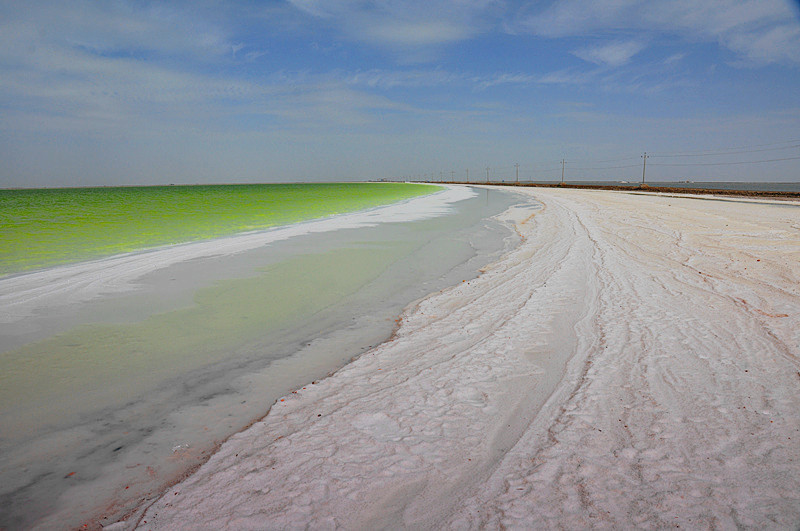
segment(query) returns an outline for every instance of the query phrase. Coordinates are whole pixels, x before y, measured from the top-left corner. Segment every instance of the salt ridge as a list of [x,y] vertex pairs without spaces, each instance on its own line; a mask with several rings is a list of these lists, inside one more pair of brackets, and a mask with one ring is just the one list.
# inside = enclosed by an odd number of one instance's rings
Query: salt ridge
[[206,464],[150,507],[138,522],[142,529],[443,527],[450,528],[719,527],[796,528],[800,522],[800,395],[800,208],[574,190],[525,190],[546,205],[538,214],[514,208],[507,216],[525,240],[479,278],[427,297],[404,315],[396,336],[321,382],[312,383],[278,401],[264,420],[230,439]]

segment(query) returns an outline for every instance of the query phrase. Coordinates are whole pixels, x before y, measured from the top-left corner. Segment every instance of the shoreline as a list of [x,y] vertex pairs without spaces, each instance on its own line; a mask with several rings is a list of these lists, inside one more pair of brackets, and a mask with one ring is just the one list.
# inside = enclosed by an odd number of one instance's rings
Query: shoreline
[[303,184],[265,185],[205,185],[194,187],[108,187],[80,189],[52,189],[0,190],[0,201],[8,228],[2,233],[1,264],[2,277],[49,269],[54,267],[110,258],[131,253],[159,250],[171,246],[209,241],[357,212],[367,211],[442,191],[446,187],[424,184],[394,183],[389,187],[367,183],[335,183]]
[[[245,435],[257,425],[264,422],[273,412],[275,407],[295,398],[299,393],[313,389],[312,386],[325,385],[331,378],[336,378],[339,373],[350,368],[354,364],[399,339],[399,334],[405,331],[404,326],[428,299],[460,287],[458,283],[426,295],[406,306],[395,321],[393,330],[389,337],[384,341],[370,350],[359,354],[351,358],[348,364],[330,372],[323,378],[312,381],[275,400],[263,416],[253,421],[236,433],[217,445],[204,461],[198,464],[164,489],[161,495],[129,512],[119,521],[103,528],[112,530],[148,528],[147,512],[156,504],[169,495],[170,491],[190,479],[212,459],[230,441]],[[530,207],[524,208],[513,206],[497,217],[507,224],[514,226],[517,237],[524,239],[524,235],[515,228],[516,223],[524,223],[536,214],[538,207]],[[477,272],[477,276],[461,282],[468,284],[478,279],[498,263],[509,253],[514,251],[513,247],[496,260],[486,265]],[[481,186],[470,185],[471,188],[486,188]]]
[[[797,278],[797,264],[783,259],[770,245],[781,245],[798,254],[797,236],[774,236],[781,220],[767,205],[743,205],[762,217],[737,222],[725,204],[707,207],[741,229],[730,229],[710,217],[725,232],[704,234],[702,210],[669,196],[572,195],[566,189],[534,193],[546,206],[525,228],[521,217],[515,221],[526,241],[475,280],[429,296],[407,314],[396,336],[319,383],[286,396],[263,420],[229,440],[207,463],[144,513],[140,523],[146,529],[190,524],[192,517],[211,525],[242,525],[268,522],[272,525],[444,525],[448,527],[552,525],[702,525],[710,521],[759,525],[768,521],[798,524],[789,493],[798,491],[797,481],[782,474],[799,466],[791,461],[792,450],[776,451],[777,438],[800,431],[794,413],[799,399],[788,392],[795,380],[778,366],[798,368],[798,353],[789,345],[797,323],[798,294],[787,279]],[[763,278],[738,265],[731,271],[720,253],[740,253],[738,245],[722,247],[718,254],[694,254],[706,237],[731,242],[744,238],[759,254],[752,267],[769,276]],[[637,244],[596,206],[613,210],[640,230]],[[639,259],[675,237],[659,228],[664,224],[684,235],[667,255],[654,250],[655,263]],[[667,312],[661,320],[616,308],[615,300],[643,306],[652,298],[651,313]],[[692,471],[725,481],[696,500],[691,489],[703,489],[704,480],[684,476]],[[698,317],[677,317],[687,310],[686,298],[712,306]],[[639,374],[641,364],[658,366],[681,377],[660,382],[661,373]],[[720,470],[702,459],[721,451],[734,468]],[[635,476],[644,461],[663,478]],[[767,429],[751,447],[749,430],[764,430],[762,414],[768,417]],[[671,326],[672,319],[690,320],[697,333]],[[736,444],[714,447],[723,429]],[[537,398],[529,395],[549,381],[556,386]],[[672,207],[649,215],[635,205]],[[700,357],[673,359],[669,352],[687,354],[699,348]],[[682,463],[669,455],[679,448],[690,448]],[[566,364],[562,372],[547,366],[554,356]],[[763,502],[744,491],[775,493]],[[522,289],[528,302],[514,303],[512,294]],[[633,253],[633,263],[620,259],[622,248]],[[715,393],[728,397],[724,408],[712,399]],[[247,517],[255,507],[264,512],[256,521]],[[539,413],[520,419],[533,403]],[[759,399],[770,405],[749,413]],[[545,229],[564,235],[555,243]],[[618,400],[639,406],[619,410]],[[637,339],[640,330],[660,332]],[[627,275],[640,279],[641,284],[628,284]],[[681,259],[689,269],[672,269]],[[660,498],[657,510],[646,500]],[[734,478],[751,475],[747,485]],[[653,278],[669,287],[664,293]],[[687,225],[683,215],[698,220]]]
[[[247,432],[256,425],[264,421],[272,412],[273,408],[299,392],[308,389],[313,385],[317,385],[334,376],[349,365],[370,354],[384,345],[395,341],[403,325],[403,321],[408,315],[413,314],[426,299],[434,295],[457,287],[457,285],[451,285],[417,299],[406,306],[394,321],[392,332],[386,339],[370,350],[354,355],[346,365],[330,371],[323,377],[306,383],[303,387],[299,387],[293,390],[288,394],[276,399],[262,416],[253,420],[223,441],[217,443],[204,460],[198,463],[164,488],[160,494],[128,512],[123,515],[118,522],[101,527],[105,530],[114,531],[133,529],[139,529],[142,525],[148,523],[144,519],[148,510],[168,494],[170,490],[189,479],[203,467],[230,440]],[[495,262],[491,262],[479,270],[476,275],[469,280],[474,280],[484,274],[486,269],[491,267]],[[517,207],[512,207],[497,217],[503,218]],[[472,185],[475,189],[481,187]],[[522,235],[517,231],[517,237]],[[503,260],[501,255],[498,260]],[[465,280],[461,282],[469,282]]]
[[[0,277],[0,301],[4,307],[0,314],[0,323],[18,321],[39,308],[48,305],[48,293],[42,293],[41,283],[57,284],[57,295],[62,298],[65,291],[73,292],[75,296],[69,303],[90,300],[101,292],[108,293],[129,291],[137,279],[149,273],[177,263],[224,254],[236,254],[277,242],[304,235],[372,225],[387,213],[396,221],[427,219],[438,215],[452,204],[468,197],[455,186],[429,194],[363,210],[306,220],[286,225],[221,237],[133,251],[96,259],[57,265],[40,269],[15,273]],[[410,212],[403,212],[406,205],[414,205]]]
[[[518,201],[512,194],[480,192],[464,188],[451,195],[427,196],[415,208],[403,203],[388,211],[357,214],[349,222],[333,218],[298,238],[287,238],[253,250],[240,249],[252,243],[249,236],[240,244],[164,267],[162,271],[143,273],[140,264],[130,272],[143,277],[135,281],[136,290],[109,294],[100,282],[101,298],[55,307],[58,297],[73,298],[69,291],[45,281],[42,288],[58,288],[55,300],[38,299],[33,318],[4,325],[4,346],[14,346],[17,338],[34,341],[44,332],[18,330],[39,327],[49,334],[85,321],[107,323],[96,330],[123,334],[109,351],[118,354],[123,368],[154,346],[166,358],[145,381],[135,371],[111,390],[123,400],[118,411],[107,404],[97,411],[97,397],[108,377],[95,377],[97,368],[89,367],[75,376],[91,386],[73,394],[93,393],[95,400],[72,428],[70,416],[41,437],[33,432],[35,445],[15,446],[11,438],[3,441],[9,451],[3,451],[5,524],[12,525],[11,508],[38,507],[43,503],[57,506],[32,513],[44,528],[71,517],[76,527],[89,521],[80,515],[96,514],[95,525],[113,522],[131,500],[151,495],[150,481],[173,480],[219,441],[227,438],[253,419],[262,417],[271,402],[310,379],[321,378],[392,334],[397,316],[408,303],[472,275],[516,236],[498,223],[485,221],[487,212],[495,213]],[[193,361],[192,349],[175,351],[171,345],[187,341],[182,334],[193,306],[201,309],[222,295],[218,305],[244,308],[245,323],[267,321],[269,330],[259,325],[256,338],[227,352],[223,359],[204,364],[205,346],[198,361]],[[6,399],[3,424],[22,441],[28,436],[11,426],[21,423],[37,426],[29,413],[55,415],[69,404],[46,397],[62,391],[50,388],[32,404],[23,399],[18,409]],[[303,312],[313,312],[313,322],[287,328],[279,314],[292,312],[293,299],[313,305]],[[143,324],[168,333],[155,343],[126,323],[137,323],[154,311],[160,317]],[[46,363],[54,351],[50,346],[36,358],[45,375],[72,357]],[[105,492],[116,506],[113,511],[89,510],[97,493]],[[95,334],[89,328],[78,342],[67,335],[60,343],[90,346]],[[153,389],[143,401],[125,398],[133,381],[138,389]],[[132,282],[125,271],[116,271],[110,280]],[[41,453],[35,463],[23,464],[28,451]],[[175,375],[172,352],[186,376]],[[236,312],[226,311],[224,320],[237,323]],[[74,288],[75,276],[70,273],[63,288]],[[294,285],[300,288],[297,298],[289,295]],[[162,377],[170,378],[171,385],[158,384]],[[69,459],[73,446],[80,460]],[[65,378],[48,378],[57,386]],[[6,367],[16,367],[6,355]],[[15,388],[6,385],[6,397]],[[344,298],[330,306],[337,295]],[[12,414],[22,407],[27,413]],[[23,395],[36,386],[27,385]],[[173,478],[175,466],[182,470]]]

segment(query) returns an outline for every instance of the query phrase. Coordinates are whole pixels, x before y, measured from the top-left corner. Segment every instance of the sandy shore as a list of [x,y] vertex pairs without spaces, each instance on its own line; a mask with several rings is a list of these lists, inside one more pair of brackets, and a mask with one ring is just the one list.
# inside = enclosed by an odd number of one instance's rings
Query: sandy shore
[[150,507],[138,522],[141,528],[376,528],[380,527],[445,528],[631,528],[796,528],[800,523],[800,239],[800,206],[582,190],[525,189],[545,205],[537,214],[520,208],[506,213],[525,241],[478,278],[435,294],[407,312],[395,337],[321,382],[312,383],[279,400],[265,419],[227,441],[212,459]]

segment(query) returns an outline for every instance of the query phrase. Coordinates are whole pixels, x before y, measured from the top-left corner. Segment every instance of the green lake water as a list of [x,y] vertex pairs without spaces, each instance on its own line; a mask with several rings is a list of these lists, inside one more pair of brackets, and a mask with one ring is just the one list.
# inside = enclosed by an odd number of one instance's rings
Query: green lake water
[[212,238],[271,227],[384,205],[435,191],[430,185],[401,183],[321,183],[317,184],[264,184],[83,188],[0,190],[0,275],[101,257],[148,248]]
[[[510,192],[483,190],[464,193],[450,190],[420,201],[436,203],[454,192],[461,198],[434,216],[398,221],[393,215],[420,207],[399,208],[367,224],[320,221],[336,229],[305,233],[240,252],[214,254],[173,262],[137,276],[134,288],[60,305],[57,298],[26,317],[0,323],[0,529],[77,528],[88,521],[109,524],[141,505],[205,460],[217,444],[264,415],[278,398],[323,377],[390,337],[404,308],[420,297],[474,277],[482,267],[516,243],[514,232],[493,217],[521,201]],[[43,277],[35,292],[57,289],[46,272],[0,278],[10,296],[20,280]],[[393,184],[344,185],[354,197],[358,188],[390,198]],[[401,185],[392,198],[403,199],[410,193],[437,191],[426,184],[415,190]],[[131,257],[155,260],[169,248]],[[227,224],[236,233],[249,228],[240,221]]]

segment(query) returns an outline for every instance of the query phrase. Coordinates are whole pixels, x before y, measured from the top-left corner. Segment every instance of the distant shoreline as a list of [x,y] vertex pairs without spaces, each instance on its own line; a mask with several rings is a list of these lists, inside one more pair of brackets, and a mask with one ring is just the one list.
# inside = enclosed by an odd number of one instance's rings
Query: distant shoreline
[[530,187],[574,189],[602,190],[632,192],[645,192],[687,194],[717,195],[784,199],[800,199],[800,192],[732,189],[682,187],[641,184],[620,184],[616,185],[588,184],[577,184],[513,182],[494,182],[482,183],[454,181],[442,183],[443,184],[485,185],[519,187]]

